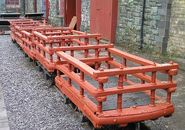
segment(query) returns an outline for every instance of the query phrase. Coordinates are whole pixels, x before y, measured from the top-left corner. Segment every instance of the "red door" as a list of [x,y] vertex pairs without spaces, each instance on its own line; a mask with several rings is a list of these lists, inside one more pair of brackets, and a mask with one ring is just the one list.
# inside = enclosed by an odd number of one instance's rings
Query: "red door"
[[106,39],[112,41],[110,42],[115,42],[115,37],[117,22],[117,16],[118,0],[91,0],[91,14],[90,19],[91,17],[90,24],[90,32],[93,33],[101,33],[103,39]]
[[69,26],[70,23],[73,17],[73,16],[77,16],[77,25],[76,29],[79,30],[80,30],[81,18],[81,0],[60,0],[60,15],[63,16],[64,16],[64,26]]
[[66,11],[66,18],[67,16],[66,21],[68,27],[74,15],[75,17],[76,15],[76,0],[67,0],[66,6],[67,4]]

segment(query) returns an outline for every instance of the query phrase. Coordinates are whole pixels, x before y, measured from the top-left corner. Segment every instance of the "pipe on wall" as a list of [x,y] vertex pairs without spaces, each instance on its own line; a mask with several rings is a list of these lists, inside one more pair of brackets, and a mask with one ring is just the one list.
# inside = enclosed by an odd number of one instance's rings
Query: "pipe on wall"
[[29,8],[28,4],[29,4],[28,0],[27,0],[26,5],[27,3],[27,13],[29,13]]
[[35,13],[37,13],[37,0],[34,0],[34,5]]
[[49,0],[46,0],[46,20],[48,21],[49,20],[49,16],[50,4]]
[[146,0],[143,0],[143,7],[142,16],[141,29],[140,40],[140,44],[139,49],[142,49],[143,47],[143,34],[144,24],[144,20],[145,16],[144,18],[145,14],[145,9],[146,5],[145,7],[146,3]]
[[25,0],[23,0],[23,5],[22,3],[23,7],[23,13],[25,16],[26,10],[25,4],[26,4]]

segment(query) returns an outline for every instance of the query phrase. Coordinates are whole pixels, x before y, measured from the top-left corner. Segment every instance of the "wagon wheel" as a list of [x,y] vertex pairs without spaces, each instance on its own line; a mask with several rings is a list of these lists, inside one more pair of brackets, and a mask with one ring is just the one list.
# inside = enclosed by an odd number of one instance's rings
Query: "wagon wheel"
[[65,95],[64,96],[64,104],[69,104],[70,103],[70,99]]
[[0,35],[4,35],[5,33],[5,31],[4,30],[0,30]]
[[71,106],[74,111],[78,111],[78,107],[72,102],[71,101]]

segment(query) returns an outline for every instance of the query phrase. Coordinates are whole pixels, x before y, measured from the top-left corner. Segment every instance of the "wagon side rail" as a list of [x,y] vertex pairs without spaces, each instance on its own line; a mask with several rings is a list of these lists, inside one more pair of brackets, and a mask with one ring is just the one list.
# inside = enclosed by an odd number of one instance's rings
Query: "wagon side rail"
[[[50,73],[51,69],[53,72],[55,68],[54,65],[54,60],[53,56],[55,55],[55,51],[58,51],[59,49],[66,48],[76,48],[80,46],[81,45],[89,45],[89,40],[90,38],[94,38],[96,41],[96,45],[99,45],[99,37],[101,37],[101,35],[99,34],[87,34],[77,32],[76,34],[77,35],[70,34],[72,33],[68,34],[64,33],[64,32],[69,30],[65,30],[65,28],[62,28],[63,30],[57,28],[55,31],[63,31],[63,32],[62,34],[58,35],[49,35],[48,37],[48,33],[54,33],[56,34],[58,32],[51,32],[52,29],[36,29],[36,31],[32,31],[33,35],[33,37],[32,41],[35,46],[35,50],[37,58],[38,59],[40,60],[41,64],[45,66]],[[82,53],[84,53],[84,57],[87,57],[91,55],[88,52],[88,48]],[[73,42],[74,42],[78,45],[77,46],[73,46]],[[75,51],[71,50],[71,55],[73,55],[74,56],[73,52]],[[98,49],[96,46],[96,51],[98,51]],[[49,66],[52,66],[52,68],[49,68]],[[49,55],[49,57],[48,57],[45,55]],[[81,50],[79,49],[78,49],[79,51]],[[79,34],[78,36],[77,33]],[[111,46],[113,46],[112,44]],[[40,31],[42,32],[39,32]]]

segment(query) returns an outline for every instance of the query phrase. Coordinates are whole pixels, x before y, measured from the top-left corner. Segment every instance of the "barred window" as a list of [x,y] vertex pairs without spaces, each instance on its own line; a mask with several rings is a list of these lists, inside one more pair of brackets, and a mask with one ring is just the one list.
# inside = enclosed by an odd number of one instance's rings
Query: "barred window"
[[20,0],[5,0],[6,3],[6,7],[9,8],[19,8],[20,6]]

